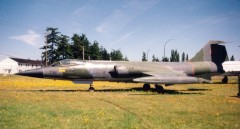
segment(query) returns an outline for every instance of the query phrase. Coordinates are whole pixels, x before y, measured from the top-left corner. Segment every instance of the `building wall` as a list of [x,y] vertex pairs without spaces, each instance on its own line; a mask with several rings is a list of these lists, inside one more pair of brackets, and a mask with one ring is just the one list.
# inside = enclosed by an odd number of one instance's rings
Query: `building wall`
[[34,69],[39,68],[41,68],[41,66],[38,66],[34,65],[34,66],[31,64],[19,63],[15,61],[10,58],[6,58],[1,61],[0,62],[0,74],[14,74],[22,71]]
[[40,68],[41,68],[41,66],[37,66],[35,65],[22,63],[18,63],[17,71],[19,72],[33,69]]
[[12,74],[17,72],[18,64],[18,63],[13,60],[9,58],[6,58],[1,61],[0,62],[0,73],[3,74]]

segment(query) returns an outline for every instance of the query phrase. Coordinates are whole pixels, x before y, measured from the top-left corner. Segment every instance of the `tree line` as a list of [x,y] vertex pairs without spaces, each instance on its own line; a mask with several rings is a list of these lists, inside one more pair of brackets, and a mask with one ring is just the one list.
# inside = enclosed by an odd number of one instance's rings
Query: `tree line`
[[[166,57],[162,57],[162,60],[160,61],[164,62],[180,62],[180,56],[178,51],[176,50],[171,50],[171,54],[170,58]],[[184,51],[181,56],[181,62],[184,62],[189,60],[188,53],[187,55]],[[156,57],[155,56],[154,54],[152,57],[152,62],[159,62],[160,60]],[[144,53],[143,51],[142,60],[143,61],[148,61],[146,55],[145,51]],[[230,57],[230,61],[235,61],[235,57],[233,55]]]
[[99,44],[96,40],[92,43],[90,42],[85,34],[81,34],[81,35],[75,33],[72,37],[62,34],[58,31],[58,28],[48,27],[47,26],[46,33],[46,43],[43,47],[39,48],[43,50],[42,55],[42,60],[48,64],[51,64],[57,61],[65,59],[74,59],[101,60],[118,60],[116,61],[123,60],[128,61],[127,57],[124,58],[122,53],[120,50],[116,50],[112,49],[112,50],[113,51],[109,52],[104,47],[99,45]]
[[[161,61],[164,62],[180,62],[180,56],[178,51],[176,50],[171,50],[171,54],[170,58],[166,57],[162,57],[162,60]],[[181,56],[181,60],[182,62],[187,61],[189,60],[188,53],[187,55],[184,51]],[[152,62],[158,62],[160,61],[159,59],[157,56],[156,58],[154,54],[152,57]],[[145,51],[144,53],[143,51],[142,60],[143,61],[148,61],[146,55]]]
[[[84,33],[80,35],[75,33],[72,37],[62,34],[58,30],[58,28],[48,27],[47,26],[46,33],[46,43],[43,47],[39,48],[43,50],[42,55],[42,61],[47,62],[47,64],[51,64],[57,61],[65,59],[74,59],[101,60],[105,60],[122,61],[120,60],[128,61],[128,57],[123,57],[122,51],[113,49],[111,50],[113,51],[109,52],[95,40],[92,44]],[[181,62],[188,61],[188,54],[187,54],[183,52],[181,56],[181,60],[180,57],[179,53],[176,49],[171,51],[171,55],[168,59],[168,57],[162,57],[161,61],[159,58],[154,55],[152,57],[152,61],[155,62],[163,61],[164,62]],[[146,53],[144,52],[143,51],[142,60],[143,61],[147,61]],[[235,60],[234,56],[233,56],[229,59],[231,60]]]

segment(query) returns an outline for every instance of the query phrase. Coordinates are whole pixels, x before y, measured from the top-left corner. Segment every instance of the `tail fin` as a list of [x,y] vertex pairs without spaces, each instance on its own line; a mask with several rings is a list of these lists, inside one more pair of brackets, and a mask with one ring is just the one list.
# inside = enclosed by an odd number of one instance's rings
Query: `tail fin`
[[222,65],[223,62],[228,60],[228,57],[226,49],[224,45],[220,45],[218,44],[222,44],[226,42],[215,40],[211,40],[196,54],[190,61],[194,62],[199,61],[210,61],[214,62],[217,66],[218,72],[219,72],[223,73],[224,71]]

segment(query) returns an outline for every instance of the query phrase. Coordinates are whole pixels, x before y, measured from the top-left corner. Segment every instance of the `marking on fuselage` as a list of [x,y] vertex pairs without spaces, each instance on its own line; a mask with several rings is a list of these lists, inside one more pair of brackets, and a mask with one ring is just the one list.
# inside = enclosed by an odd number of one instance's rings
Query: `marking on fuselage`
[[187,62],[190,64],[191,68],[192,74],[195,75],[195,70],[193,64],[191,62]]
[[63,73],[64,72],[66,71],[65,68],[59,68],[59,72]]

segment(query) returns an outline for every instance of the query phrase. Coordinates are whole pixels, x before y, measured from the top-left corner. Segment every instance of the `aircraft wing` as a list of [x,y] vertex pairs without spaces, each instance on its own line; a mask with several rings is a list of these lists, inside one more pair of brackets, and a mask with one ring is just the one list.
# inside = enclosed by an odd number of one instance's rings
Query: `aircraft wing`
[[137,78],[132,81],[137,82],[153,84],[185,84],[190,83],[188,84],[193,83],[209,83],[212,81],[205,79],[196,77],[188,76],[184,74],[163,74],[151,73],[147,72],[149,73],[145,73],[143,74],[149,75],[151,76]]

